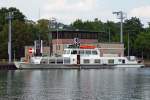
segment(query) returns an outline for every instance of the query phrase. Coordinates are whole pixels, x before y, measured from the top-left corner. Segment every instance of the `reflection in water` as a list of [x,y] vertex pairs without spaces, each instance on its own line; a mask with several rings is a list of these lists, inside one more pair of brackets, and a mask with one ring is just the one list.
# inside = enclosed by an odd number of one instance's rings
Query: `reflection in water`
[[0,99],[5,100],[13,100],[11,99],[18,100],[149,100],[150,98],[150,69],[102,69],[100,70],[27,70],[5,71],[1,71],[0,74]]

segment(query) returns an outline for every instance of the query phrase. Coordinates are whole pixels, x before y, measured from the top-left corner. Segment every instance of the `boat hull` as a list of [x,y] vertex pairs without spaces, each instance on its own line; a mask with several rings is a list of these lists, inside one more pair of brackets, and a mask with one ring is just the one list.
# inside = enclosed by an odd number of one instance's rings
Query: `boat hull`
[[19,62],[15,62],[15,66],[19,69],[82,69],[80,68],[85,69],[100,69],[109,68],[107,69],[112,68],[140,68],[144,66],[143,64],[34,64]]
[[144,67],[144,64],[116,64],[115,67],[122,68],[140,68]]
[[19,69],[70,69],[68,68],[76,69],[80,67],[77,66],[72,66],[74,65],[71,66],[70,64],[70,66],[66,64],[65,65],[63,64],[35,64],[25,63],[15,62],[16,67]]

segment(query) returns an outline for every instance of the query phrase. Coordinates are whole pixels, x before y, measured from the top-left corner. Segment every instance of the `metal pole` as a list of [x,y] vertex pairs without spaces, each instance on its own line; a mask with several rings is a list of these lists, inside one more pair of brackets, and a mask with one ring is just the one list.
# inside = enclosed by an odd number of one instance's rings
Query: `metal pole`
[[14,51],[14,63],[15,61],[15,49]]
[[[48,59],[48,63],[49,65],[49,60],[51,59],[49,59],[51,55],[51,51],[49,50],[51,50],[50,43],[50,33],[48,31],[48,37],[49,49]],[[49,20],[49,26],[48,24],[49,31],[51,29],[51,25],[50,27],[51,23],[51,20]]]
[[120,23],[120,43],[123,43],[123,22],[124,18],[125,18],[127,17],[123,15],[125,14],[121,11],[117,12],[113,12],[113,14],[115,14],[119,17],[117,18],[121,20]]
[[9,35],[8,39],[9,37],[8,44],[8,51],[9,59],[9,63],[11,63],[12,62],[11,57],[12,53],[11,55],[11,24],[12,16],[12,12],[7,13],[10,15],[8,15],[9,25]]
[[50,48],[51,50],[50,45],[50,38],[48,34],[48,36],[49,48],[48,60],[48,64],[49,64],[49,60],[51,59],[49,59],[51,55],[51,53]]
[[57,29],[57,38],[56,49],[56,53],[58,56],[57,48],[58,50],[58,27]]
[[128,33],[128,58],[130,55],[130,49],[129,38],[129,31]]
[[144,62],[143,58],[144,60],[143,53],[143,47],[142,50],[142,59]]
[[124,20],[123,16],[123,12],[121,10],[120,13],[120,17],[121,21],[120,25],[121,23],[120,27],[121,25],[120,30],[120,42],[123,43],[123,18]]
[[110,27],[109,29],[109,44],[110,42]]

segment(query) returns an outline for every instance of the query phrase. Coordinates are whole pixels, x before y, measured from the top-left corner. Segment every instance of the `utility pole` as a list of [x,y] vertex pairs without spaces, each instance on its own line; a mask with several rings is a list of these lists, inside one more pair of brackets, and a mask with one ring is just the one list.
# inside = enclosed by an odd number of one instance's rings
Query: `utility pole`
[[109,29],[109,44],[110,42],[110,27]]
[[15,49],[14,52],[14,63],[16,59],[15,58]]
[[119,20],[120,18],[120,43],[123,43],[123,21],[126,17],[124,13],[121,11],[117,12],[113,12],[114,15],[115,13],[118,17]]
[[58,53],[58,49],[59,45],[58,46],[59,42],[58,43],[59,39],[59,30],[61,27],[59,26],[61,26],[59,22],[58,22],[56,18],[51,18],[49,22],[50,26],[49,24],[49,28],[54,29],[56,32],[56,55],[60,54]]
[[141,57],[142,63],[144,63],[144,57],[143,46],[142,48]]
[[[55,30],[54,29],[57,29],[57,22],[56,22],[56,18],[54,18],[53,17],[49,20],[49,29]],[[58,44],[58,40],[56,40],[56,53],[57,53],[57,44]],[[57,36],[56,37],[58,39],[58,32],[57,32],[57,34],[56,34]],[[49,46],[51,45],[49,44]],[[58,30],[57,30],[58,31]],[[51,31],[52,32],[52,31]]]
[[128,33],[128,58],[130,55],[130,46],[129,35],[129,31]]
[[57,32],[57,40],[56,49],[56,53],[58,56],[58,51],[57,53],[58,47],[58,26],[56,30]]
[[13,17],[12,18],[13,12],[8,12],[8,14],[7,18],[9,22],[9,30],[8,43],[8,53],[9,59],[9,63],[13,62],[12,61],[11,56],[12,58],[12,52],[11,48],[12,50],[11,41],[12,41],[11,38],[11,25]]

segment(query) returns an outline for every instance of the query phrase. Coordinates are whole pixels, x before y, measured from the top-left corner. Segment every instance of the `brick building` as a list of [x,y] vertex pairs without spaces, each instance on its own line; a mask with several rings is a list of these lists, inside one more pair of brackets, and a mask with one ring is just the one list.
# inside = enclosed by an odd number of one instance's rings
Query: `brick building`
[[102,37],[99,39],[102,39],[106,37],[106,34],[103,32],[98,32],[82,31],[53,31],[50,33],[51,41],[52,39],[51,44],[51,49],[52,47],[51,51],[53,55],[56,54],[61,55],[65,47],[68,47],[66,46],[74,43],[74,38],[79,38],[80,44],[94,44],[98,43],[98,37]]

